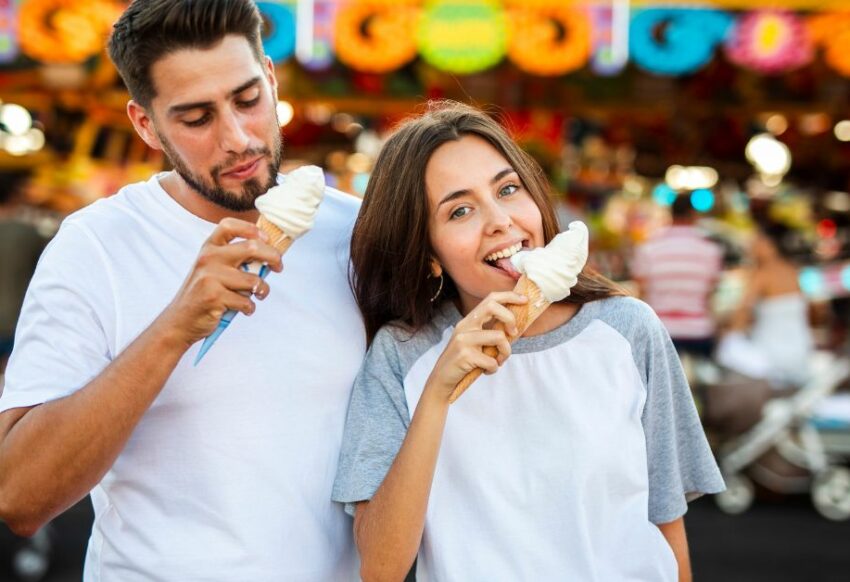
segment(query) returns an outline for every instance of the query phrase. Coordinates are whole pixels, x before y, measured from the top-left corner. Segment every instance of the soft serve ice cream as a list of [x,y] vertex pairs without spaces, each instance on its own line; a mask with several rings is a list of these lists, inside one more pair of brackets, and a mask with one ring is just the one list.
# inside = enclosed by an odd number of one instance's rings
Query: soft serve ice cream
[[550,304],[559,301],[570,295],[570,290],[577,282],[579,274],[584,267],[588,257],[588,231],[586,225],[580,221],[575,221],[569,224],[568,230],[557,235],[544,247],[517,253],[509,259],[517,271],[527,276],[540,290]]
[[315,221],[316,212],[322,200],[325,187],[323,170],[316,166],[303,166],[289,173],[283,183],[272,188],[267,192],[256,199],[255,205],[265,219],[277,226],[286,236],[293,240],[298,238],[311,229]]

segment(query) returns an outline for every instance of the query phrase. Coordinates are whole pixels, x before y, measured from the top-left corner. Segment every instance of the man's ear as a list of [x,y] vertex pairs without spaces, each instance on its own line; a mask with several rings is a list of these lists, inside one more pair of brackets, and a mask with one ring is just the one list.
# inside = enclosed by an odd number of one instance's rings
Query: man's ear
[[133,100],[130,100],[127,105],[127,113],[137,133],[148,146],[156,150],[162,150],[163,148],[158,136],[153,125],[153,120],[145,108]]
[[270,57],[269,58],[266,54],[265,59],[266,72],[267,78],[272,89],[273,95],[277,101],[278,96],[278,84],[276,78],[274,64]]

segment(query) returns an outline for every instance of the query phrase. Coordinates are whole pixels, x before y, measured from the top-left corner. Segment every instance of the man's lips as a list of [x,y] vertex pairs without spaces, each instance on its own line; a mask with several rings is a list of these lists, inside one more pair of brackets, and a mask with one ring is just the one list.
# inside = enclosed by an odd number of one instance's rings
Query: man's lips
[[258,168],[260,163],[263,158],[259,157],[252,161],[235,167],[220,174],[224,177],[243,179],[249,176]]

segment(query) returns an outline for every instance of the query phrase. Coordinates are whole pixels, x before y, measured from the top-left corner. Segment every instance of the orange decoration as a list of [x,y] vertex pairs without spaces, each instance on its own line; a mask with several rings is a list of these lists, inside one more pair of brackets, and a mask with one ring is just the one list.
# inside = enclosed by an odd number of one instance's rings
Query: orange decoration
[[843,76],[850,76],[850,12],[836,12],[832,13],[825,13],[812,17],[808,21],[809,32],[813,41],[824,48],[824,58],[828,65]]
[[97,54],[101,51],[110,32],[112,25],[122,10],[117,4],[103,0],[23,0],[19,10],[19,39],[22,52],[35,60],[45,63],[67,64],[80,63]]
[[588,13],[558,1],[538,0],[530,0],[521,2],[513,2],[511,9],[511,37],[508,48],[508,56],[515,64],[528,73],[544,76],[555,76],[567,73],[583,67],[590,57],[592,45],[592,33]]
[[360,0],[346,5],[338,11],[335,26],[335,51],[338,59],[345,64],[359,71],[373,73],[386,73],[397,69],[411,61],[417,56],[416,30],[420,8],[415,4],[393,0]]

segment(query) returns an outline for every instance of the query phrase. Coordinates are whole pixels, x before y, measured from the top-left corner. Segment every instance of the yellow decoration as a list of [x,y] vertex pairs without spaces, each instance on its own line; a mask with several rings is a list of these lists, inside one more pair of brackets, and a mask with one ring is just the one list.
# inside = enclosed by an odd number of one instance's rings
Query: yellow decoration
[[67,64],[80,63],[97,54],[101,51],[110,32],[111,27],[121,10],[116,4],[103,0],[23,0],[19,10],[19,39],[22,52],[31,58],[44,63]]
[[450,73],[469,74],[480,72],[496,65],[502,60],[506,52],[507,40],[507,20],[502,5],[494,0],[427,0],[418,31],[420,53],[424,61],[439,69]]
[[372,73],[386,73],[397,69],[414,59],[417,55],[416,32],[419,13],[418,7],[410,3],[393,0],[360,0],[346,5],[340,9],[336,17],[335,30],[335,49],[338,59],[345,64],[357,70]]
[[809,33],[816,45],[822,45],[825,51],[824,56],[826,63],[843,76],[850,76],[850,12],[835,12],[833,13],[824,13],[813,17],[808,20]]
[[556,0],[531,0],[514,3],[511,12],[511,36],[508,48],[508,57],[519,67],[529,73],[542,76],[555,76],[567,73],[583,67],[590,57],[592,44],[592,30],[587,13]]

